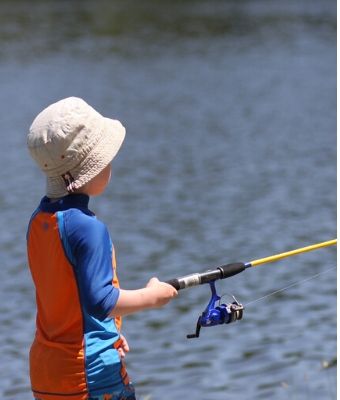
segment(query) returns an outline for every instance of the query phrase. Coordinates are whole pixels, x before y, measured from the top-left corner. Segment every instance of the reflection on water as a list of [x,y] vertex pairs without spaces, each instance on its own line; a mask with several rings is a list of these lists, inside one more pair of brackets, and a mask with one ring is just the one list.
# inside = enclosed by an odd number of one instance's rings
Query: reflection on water
[[289,1],[279,5],[272,1],[185,1],[151,1],[131,1],[118,2],[102,1],[97,2],[85,1],[59,2],[51,1],[41,2],[3,1],[1,5],[0,26],[0,37],[3,45],[1,52],[7,55],[19,46],[21,54],[30,55],[41,55],[58,51],[78,45],[83,53],[95,51],[98,47],[103,51],[110,51],[127,53],[153,49],[153,45],[157,44],[156,50],[161,57],[158,46],[162,44],[166,45],[173,40],[179,41],[190,38],[207,43],[223,36],[223,41],[237,47],[241,44],[248,46],[255,45],[258,41],[268,40],[268,36],[285,41],[294,40],[296,31],[307,30],[317,30],[318,34],[331,38],[336,28],[336,21],[332,1],[308,1],[301,2]]
[[[122,285],[127,288],[141,287],[153,274],[165,279],[234,261],[247,261],[335,237],[336,172],[335,165],[336,97],[335,4],[331,1],[276,2],[272,1],[154,1],[118,2],[2,1],[0,5],[0,116],[3,132],[0,172],[3,184],[0,191],[1,223],[0,245],[2,257],[0,307],[3,363],[0,367],[2,396],[8,399],[30,399],[27,356],[34,329],[34,293],[26,265],[25,234],[27,220],[43,192],[43,180],[25,151],[25,133],[35,114],[52,101],[71,95],[82,96],[105,114],[120,118],[127,127],[127,139],[113,166],[113,182],[103,197],[90,201],[95,212],[108,223],[116,248]],[[234,293],[244,304],[322,271],[330,270],[320,276],[248,306],[243,320],[231,325],[202,330],[200,340],[187,341],[184,336],[191,332],[209,297],[207,286],[185,291],[165,309],[146,312],[126,318],[124,326],[132,350],[128,358],[130,375],[134,378],[141,398],[171,400],[178,396],[214,400],[237,399],[335,398],[335,368],[324,369],[322,362],[331,362],[336,352],[335,282],[335,249],[324,249],[251,270],[218,284],[219,293]]]

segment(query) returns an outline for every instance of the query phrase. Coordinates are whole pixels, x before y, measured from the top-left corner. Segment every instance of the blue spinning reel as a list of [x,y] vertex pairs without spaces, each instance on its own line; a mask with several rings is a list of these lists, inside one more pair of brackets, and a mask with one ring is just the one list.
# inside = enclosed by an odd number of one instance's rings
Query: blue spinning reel
[[[215,285],[215,281],[209,281],[210,288],[212,293],[211,298],[206,308],[200,316],[199,316],[196,327],[196,333],[187,335],[187,339],[195,338],[199,337],[201,327],[207,327],[214,326],[222,324],[228,324],[242,319],[244,307],[232,296],[235,302],[224,304],[220,304],[221,297],[217,294]],[[216,302],[220,303],[215,307]]]

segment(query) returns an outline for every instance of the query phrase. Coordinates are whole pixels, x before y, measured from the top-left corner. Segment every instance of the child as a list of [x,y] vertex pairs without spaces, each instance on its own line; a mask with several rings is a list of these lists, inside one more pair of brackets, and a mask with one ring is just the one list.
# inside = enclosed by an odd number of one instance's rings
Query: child
[[124,139],[125,129],[119,121],[105,118],[81,99],[72,97],[60,101],[47,107],[36,117],[31,126],[27,141],[31,155],[48,178],[46,195],[32,216],[28,227],[27,240],[29,266],[35,286],[37,307],[36,334],[30,352],[30,375],[33,394],[36,399],[47,400],[77,400],[94,399],[108,400],[135,399],[134,389],[125,370],[123,359],[129,348],[127,341],[120,333],[121,316],[150,308],[162,307],[178,294],[172,286],[153,278],[149,281],[145,288],[134,290],[120,290],[116,273],[115,254],[107,228],[88,208],[89,196],[101,195],[111,178],[111,162],[117,153]]

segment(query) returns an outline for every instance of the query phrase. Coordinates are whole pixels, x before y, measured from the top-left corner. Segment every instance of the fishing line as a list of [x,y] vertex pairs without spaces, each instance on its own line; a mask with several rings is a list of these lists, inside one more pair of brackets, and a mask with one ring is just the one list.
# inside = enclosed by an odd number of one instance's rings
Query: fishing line
[[337,268],[338,267],[332,267],[324,271],[318,273],[305,279],[292,283],[285,287],[274,291],[257,299],[251,301],[243,305],[245,306],[245,307],[265,299],[276,294],[284,291],[295,286],[297,286],[312,280]]

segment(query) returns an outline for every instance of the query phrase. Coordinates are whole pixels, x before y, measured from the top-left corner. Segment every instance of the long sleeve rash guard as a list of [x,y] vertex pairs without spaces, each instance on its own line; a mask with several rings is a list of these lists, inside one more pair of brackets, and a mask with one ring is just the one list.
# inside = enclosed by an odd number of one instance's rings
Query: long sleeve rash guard
[[36,290],[37,314],[36,335],[30,351],[30,374],[33,393],[36,398],[54,400],[66,399],[81,400],[111,392],[118,392],[129,380],[115,347],[119,339],[120,319],[107,317],[115,305],[119,296],[119,284],[116,276],[114,251],[107,228],[88,208],[89,198],[85,195],[77,194],[67,196],[56,202],[51,202],[47,197],[43,198],[38,208],[32,216],[27,233],[27,240],[29,265]]

